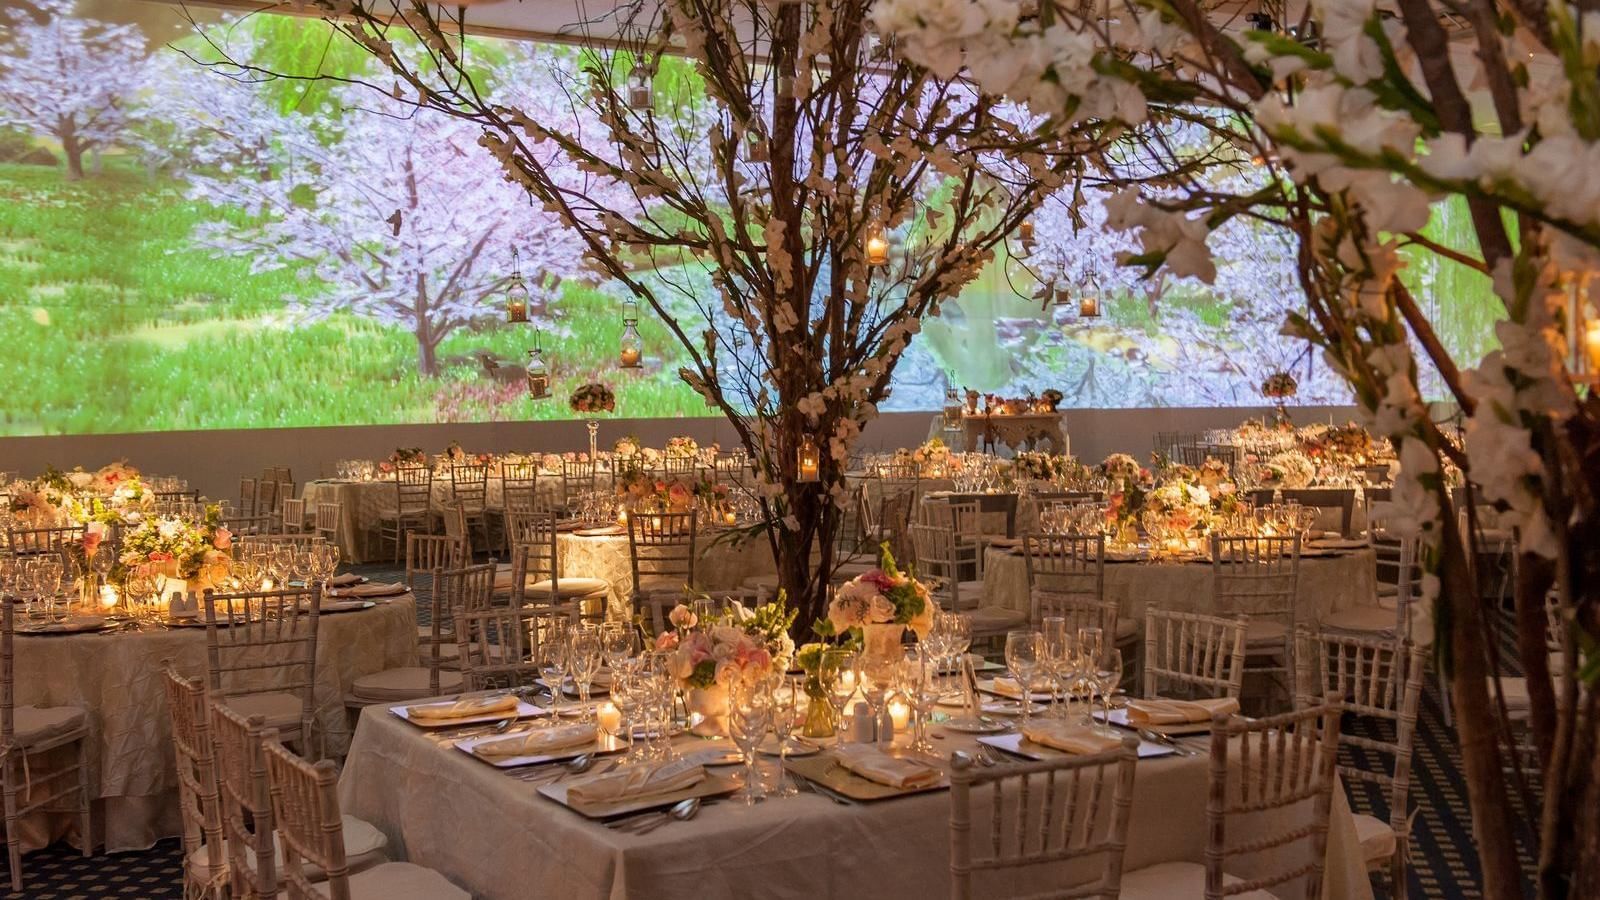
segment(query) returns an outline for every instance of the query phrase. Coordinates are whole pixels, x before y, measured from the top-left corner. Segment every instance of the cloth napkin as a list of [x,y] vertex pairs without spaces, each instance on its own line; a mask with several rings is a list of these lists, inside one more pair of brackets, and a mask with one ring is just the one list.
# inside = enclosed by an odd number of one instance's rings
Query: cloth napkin
[[346,598],[369,598],[390,596],[404,594],[407,590],[405,585],[398,583],[369,582],[335,590],[329,592],[335,596]]
[[[993,680],[992,689],[994,693],[1020,700],[1023,695],[1020,684],[1014,679],[1006,677],[997,677]],[[1036,701],[1045,696],[1048,692],[1035,689],[1032,694]]]
[[506,694],[500,695],[472,697],[445,704],[440,703],[410,706],[406,708],[408,718],[415,720],[446,720],[504,713],[514,713],[518,708],[517,697]]
[[489,758],[507,758],[544,755],[557,751],[593,743],[597,737],[596,725],[590,724],[572,724],[536,729],[507,737],[475,744],[472,749],[474,755]]
[[1237,713],[1240,707],[1236,698],[1217,698],[1190,701],[1151,699],[1131,700],[1128,705],[1127,719],[1131,725],[1171,725],[1209,722],[1216,714],[1231,715]]
[[937,783],[942,776],[941,772],[929,766],[910,760],[893,757],[869,744],[842,744],[833,751],[838,763],[855,774],[872,781],[902,790],[927,786]]
[[352,573],[345,573],[337,575],[328,580],[330,585],[337,588],[348,587],[363,583],[363,576]]
[[1119,735],[1101,733],[1086,726],[1063,721],[1044,721],[1034,720],[1020,729],[1023,736],[1030,742],[1072,754],[1091,754],[1119,748],[1123,742]]
[[672,793],[692,787],[704,779],[706,774],[704,766],[690,759],[680,759],[665,762],[643,763],[629,766],[572,784],[566,792],[569,800],[585,803],[607,803]]

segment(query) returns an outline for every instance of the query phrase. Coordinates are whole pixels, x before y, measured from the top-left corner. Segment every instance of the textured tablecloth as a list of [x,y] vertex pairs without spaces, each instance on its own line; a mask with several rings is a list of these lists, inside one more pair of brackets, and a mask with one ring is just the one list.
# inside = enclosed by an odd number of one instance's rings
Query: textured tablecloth
[[[1105,563],[1105,598],[1118,602],[1122,615],[1142,621],[1147,604],[1168,610],[1209,613],[1215,612],[1210,562],[1131,563]],[[1302,558],[1298,588],[1299,612],[1316,620],[1336,611],[1376,603],[1375,557],[1371,549],[1350,552],[1342,556]],[[1030,611],[1026,561],[1019,551],[991,546],[986,552],[982,605]]]
[[[172,659],[183,673],[195,678],[205,672],[206,640],[203,628],[175,628],[170,630],[63,636],[18,636],[15,642],[16,703],[44,706],[76,706],[88,712],[87,759],[94,802],[94,826],[107,851],[148,849],[159,838],[181,834],[168,715],[161,672],[165,660]],[[351,744],[351,728],[343,700],[355,678],[385,669],[417,664],[415,604],[409,595],[365,611],[328,614],[320,619],[316,664],[316,722],[330,756],[341,756]],[[41,845],[75,825],[70,815],[35,817],[28,830],[30,843]]]
[[[439,746],[378,706],[365,710],[340,782],[341,811],[368,820],[387,834],[391,853],[436,869],[482,900],[522,900],[529,897],[591,898],[819,900],[877,897],[931,900],[949,896],[949,793],[940,791],[871,804],[843,806],[811,793],[748,807],[721,802],[691,819],[637,837],[592,823],[536,794],[535,788],[447,746]],[[1125,868],[1203,859],[1208,762],[1202,757],[1151,759],[1138,764]],[[1331,820],[1325,898],[1371,898],[1371,892],[1344,792],[1336,787]],[[951,751],[973,746],[970,738],[952,733],[937,743]],[[978,827],[987,822],[987,794],[976,796]],[[1258,819],[1248,824],[1261,829],[1290,827]],[[1240,841],[1247,823],[1239,822],[1228,833]],[[1237,874],[1248,877],[1261,871],[1241,865]],[[976,896],[1001,895],[992,887]]]
[[[632,613],[628,605],[634,589],[628,535],[586,536],[569,533],[557,534],[557,552],[563,577],[586,577],[607,580],[611,589],[607,605],[613,616],[629,617]],[[776,567],[767,540],[760,536],[735,542],[733,533],[715,530],[697,536],[698,559],[695,565],[695,579],[702,590],[738,590],[749,577],[776,573]]]
[[[316,503],[339,502],[343,505],[338,539],[343,561],[351,563],[394,560],[394,549],[386,545],[380,549],[378,531],[381,512],[396,508],[396,493],[393,481],[351,481],[319,480],[306,483],[301,491],[306,503],[308,517],[315,515]],[[536,483],[537,497],[552,505],[561,498],[560,476],[541,476]],[[452,499],[450,481],[443,478],[432,483],[432,507],[437,510]],[[503,505],[503,481],[497,477],[490,477],[486,487],[487,504],[491,509]],[[490,546],[498,546],[500,538],[497,528]]]

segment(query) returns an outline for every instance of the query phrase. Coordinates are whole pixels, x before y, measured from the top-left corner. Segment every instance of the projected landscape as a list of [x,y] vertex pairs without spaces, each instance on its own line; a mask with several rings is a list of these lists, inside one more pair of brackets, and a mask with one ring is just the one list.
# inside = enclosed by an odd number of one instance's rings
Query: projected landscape
[[[621,417],[704,416],[705,403],[676,376],[681,359],[668,332],[647,314],[640,323],[646,365],[628,373],[615,367],[622,297],[583,264],[582,247],[559,222],[504,179],[469,124],[418,114],[380,91],[318,82],[243,83],[219,76],[186,57],[216,58],[178,8],[155,3],[36,1],[0,8],[0,385],[0,433],[10,435],[568,418],[564,396],[579,384],[599,380],[615,388]],[[1216,283],[1142,279],[1114,262],[1132,243],[1106,229],[1099,197],[1088,196],[1081,223],[1068,219],[1066,202],[1048,204],[1035,218],[1035,245],[995,264],[917,338],[899,372],[888,410],[936,410],[948,383],[1012,396],[1058,388],[1069,407],[1258,405],[1260,381],[1278,368],[1300,379],[1299,403],[1340,403],[1348,399],[1333,374],[1278,331],[1285,310],[1297,304],[1289,244],[1264,227],[1239,224],[1213,238],[1220,264]],[[233,21],[214,14],[200,24],[232,54],[280,70],[371,76],[365,62],[316,21],[264,15]],[[576,116],[569,94],[580,63],[573,50],[554,45],[486,40],[474,44],[485,89],[538,119]],[[1436,262],[1407,272],[1420,296],[1444,304],[1445,340],[1470,358],[1483,350],[1498,304],[1473,274]],[[552,400],[529,400],[522,375],[536,327],[552,368]],[[507,324],[503,293],[515,268],[531,291],[530,325]],[[1466,211],[1440,206],[1430,230],[1437,241],[1458,242]],[[1075,299],[1088,291],[1102,298],[1103,317],[1081,319]],[[649,275],[693,285],[703,270],[691,264]],[[692,73],[663,71],[682,90],[695,90]]]

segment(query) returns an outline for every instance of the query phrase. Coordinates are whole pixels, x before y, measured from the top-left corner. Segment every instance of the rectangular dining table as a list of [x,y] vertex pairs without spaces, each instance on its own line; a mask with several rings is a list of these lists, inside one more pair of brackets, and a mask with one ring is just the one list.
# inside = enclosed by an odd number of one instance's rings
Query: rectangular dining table
[[[388,836],[391,853],[437,870],[482,900],[540,897],[664,900],[671,898],[746,898],[811,900],[866,897],[929,900],[949,896],[949,792],[941,790],[871,803],[844,806],[816,793],[768,800],[750,808],[729,799],[706,807],[696,817],[637,836],[592,822],[537,793],[537,788],[430,737],[380,706],[365,709],[339,784],[343,812],[370,821]],[[1204,755],[1141,760],[1138,766],[1124,870],[1170,861],[1201,862],[1204,853],[1208,762]],[[1343,788],[1335,787],[1323,897],[1366,899],[1372,894]],[[949,750],[975,749],[974,738],[949,732],[936,742]],[[1256,828],[1286,830],[1295,824],[1281,820],[1252,822]],[[1045,886],[1025,881],[1005,886],[1007,895]],[[1234,841],[1244,837],[1242,822],[1229,831]],[[976,800],[987,816],[988,801],[981,792]],[[687,747],[704,742],[680,736]]]

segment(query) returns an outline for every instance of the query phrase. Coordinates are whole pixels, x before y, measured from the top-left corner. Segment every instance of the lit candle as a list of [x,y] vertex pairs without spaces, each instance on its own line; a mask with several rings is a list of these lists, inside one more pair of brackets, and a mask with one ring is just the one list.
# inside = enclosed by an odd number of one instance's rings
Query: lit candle
[[108,584],[102,586],[100,592],[100,600],[102,607],[109,608],[115,607],[119,601],[118,591],[112,586]]
[[735,513],[730,511],[724,513],[724,521],[726,525],[731,526],[735,525],[737,521]]
[[904,702],[896,698],[888,704],[888,708],[895,733],[901,733],[907,730],[910,717],[910,707]]
[[630,346],[622,348],[620,355],[621,365],[625,367],[635,367],[639,365],[641,360],[641,354],[639,349]]
[[1034,223],[1030,220],[1025,219],[1019,224],[1018,231],[1019,238],[1025,242],[1031,242],[1034,238]]
[[1080,302],[1080,316],[1085,317],[1097,317],[1100,315],[1098,297],[1093,295],[1085,295]]
[[620,732],[622,725],[622,716],[617,707],[612,702],[606,702],[598,707],[596,711],[596,719],[598,727],[607,734],[616,735]]
[[1586,326],[1584,338],[1584,351],[1587,358],[1589,374],[1600,374],[1600,319],[1588,321]]
[[619,508],[617,515],[617,524],[624,527],[627,523],[627,512],[625,508]]
[[886,263],[888,258],[888,243],[880,234],[874,234],[866,240],[865,245],[866,258],[869,265],[882,265]]

